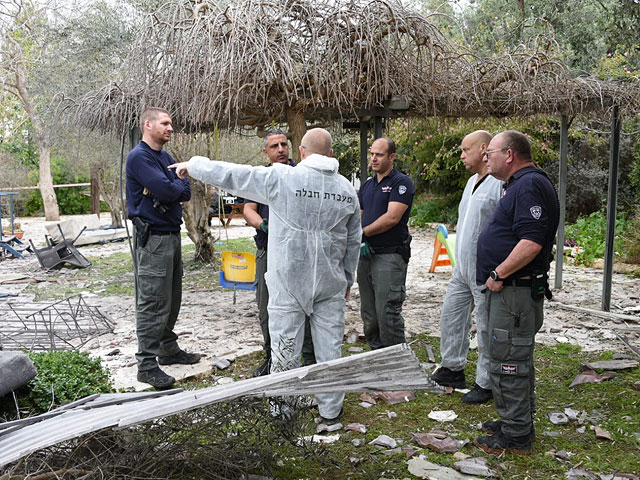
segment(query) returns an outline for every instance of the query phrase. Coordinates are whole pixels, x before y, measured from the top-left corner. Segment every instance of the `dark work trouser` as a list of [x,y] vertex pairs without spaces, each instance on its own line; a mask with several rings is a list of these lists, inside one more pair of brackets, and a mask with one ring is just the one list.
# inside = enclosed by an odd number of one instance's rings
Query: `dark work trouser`
[[529,434],[532,423],[532,415],[535,408],[535,392],[534,349],[535,335],[543,324],[543,300],[532,300],[530,287],[505,286],[499,293],[487,291],[486,305],[488,309],[490,344],[490,380],[497,411],[504,423],[501,431],[510,436],[520,436]]
[[136,328],[138,340],[138,350],[136,357],[139,372],[158,367],[157,356],[169,356],[178,353],[177,335],[173,331],[181,306],[183,268],[181,257],[181,239],[179,233],[165,235],[150,234],[145,247],[139,247],[134,233],[134,249],[137,261],[136,296]]
[[406,297],[406,291],[405,286],[407,270],[407,264],[399,253],[390,254],[375,254],[365,258],[361,257],[358,265],[357,276],[361,305],[361,315],[364,326],[364,333],[368,343],[373,350],[405,342],[404,320],[401,314],[403,303]]
[[[269,299],[268,291],[264,275],[267,270],[267,250],[258,248],[256,255],[256,276],[257,280],[256,297],[258,305],[258,314],[261,328],[264,340],[264,349],[268,357],[271,353],[271,338],[269,330],[269,316],[267,307]],[[308,316],[305,321],[305,329],[302,355],[305,365],[311,365],[316,363],[310,327]]]

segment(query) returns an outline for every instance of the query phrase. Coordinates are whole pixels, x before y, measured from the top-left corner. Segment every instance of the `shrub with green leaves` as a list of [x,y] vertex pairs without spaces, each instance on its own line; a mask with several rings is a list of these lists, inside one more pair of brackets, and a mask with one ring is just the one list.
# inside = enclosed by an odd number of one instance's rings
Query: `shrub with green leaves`
[[457,222],[458,210],[458,206],[461,196],[461,192],[458,194],[451,194],[439,197],[425,196],[415,196],[410,219],[411,225],[425,227],[430,223],[443,223],[449,225],[453,225]]
[[[594,260],[604,258],[606,235],[606,213],[603,209],[592,213],[587,216],[582,216],[578,218],[575,224],[567,226],[565,232],[565,244],[572,247],[576,246],[581,247],[585,250],[578,254],[576,258],[578,264],[590,265]],[[616,223],[616,230],[615,243],[616,247],[620,247],[622,240],[631,228],[631,222],[627,218],[624,212],[618,212]]]
[[38,375],[27,385],[28,391],[27,401],[35,408],[34,414],[42,413],[59,406],[95,393],[107,393],[113,390],[110,381],[108,369],[102,367],[100,359],[90,357],[86,352],[66,351],[55,351],[57,352],[33,353],[28,354],[37,369]]

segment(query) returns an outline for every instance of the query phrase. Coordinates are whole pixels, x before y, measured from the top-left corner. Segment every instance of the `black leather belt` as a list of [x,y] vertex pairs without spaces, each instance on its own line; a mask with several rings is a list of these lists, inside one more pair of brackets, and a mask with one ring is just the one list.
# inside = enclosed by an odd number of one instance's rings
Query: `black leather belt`
[[375,254],[387,254],[396,253],[399,247],[398,246],[384,247],[379,247],[371,246],[372,249]]
[[531,287],[532,283],[531,284],[531,279],[508,279],[503,281],[503,286],[525,287]]
[[179,232],[175,232],[163,231],[150,230],[150,234],[153,235],[165,236],[166,235],[179,234]]

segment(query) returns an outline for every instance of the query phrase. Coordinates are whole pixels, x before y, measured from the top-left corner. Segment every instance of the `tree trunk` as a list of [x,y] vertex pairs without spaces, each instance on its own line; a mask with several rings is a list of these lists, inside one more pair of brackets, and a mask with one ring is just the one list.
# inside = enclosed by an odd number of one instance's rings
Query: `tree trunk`
[[207,187],[204,183],[190,177],[191,195],[191,200],[183,205],[183,215],[189,238],[192,240],[196,247],[196,251],[195,255],[196,259],[204,263],[213,263],[215,260],[214,251],[214,240],[208,224],[208,216],[209,212],[210,196],[207,191]]
[[289,129],[289,140],[290,138],[293,154],[293,159],[296,163],[300,163],[300,155],[299,148],[302,138],[306,132],[307,128],[305,117],[302,111],[294,107],[289,107],[287,110],[287,121]]
[[57,202],[57,198],[53,186],[53,179],[51,174],[50,161],[50,150],[48,137],[41,122],[40,117],[33,106],[28,92],[27,92],[24,72],[19,68],[15,74],[16,83],[15,85],[24,108],[28,115],[34,128],[39,149],[39,174],[40,172],[39,186],[42,196],[45,213],[45,217],[47,221],[56,221],[60,219],[59,210]]
[[90,185],[91,207],[91,213],[96,214],[100,217],[100,186],[99,177],[101,173],[101,168],[95,164],[91,165],[90,176]]
[[45,219],[48,221],[56,221],[60,220],[59,208],[57,202],[57,198],[53,186],[53,179],[51,174],[50,161],[50,149],[47,142],[39,139],[39,174],[40,172],[39,186],[43,201],[45,213]]
[[[106,203],[111,215],[111,225],[117,227],[123,227],[123,218],[121,212],[121,205],[119,185],[119,181],[107,182],[105,176],[106,169],[104,164],[98,162],[92,169],[92,183],[93,181],[93,170],[95,166],[96,175],[102,200]],[[126,210],[124,213],[126,218]],[[126,203],[124,207],[126,209]]]

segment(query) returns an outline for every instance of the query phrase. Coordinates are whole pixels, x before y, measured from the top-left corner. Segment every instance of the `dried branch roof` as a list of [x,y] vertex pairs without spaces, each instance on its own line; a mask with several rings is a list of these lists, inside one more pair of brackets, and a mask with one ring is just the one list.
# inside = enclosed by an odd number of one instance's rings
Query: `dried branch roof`
[[541,113],[560,113],[573,114],[610,108],[614,104],[635,111],[640,107],[639,84],[621,84],[589,78],[572,78],[566,67],[543,51],[519,51],[488,59],[458,49],[426,18],[406,8],[395,0],[334,0],[330,1],[296,0],[242,0],[225,5],[211,0],[170,0],[163,8],[148,18],[125,69],[126,77],[122,83],[110,85],[81,99],[76,109],[78,120],[90,127],[111,130],[135,125],[139,112],[147,105],[163,106],[172,112],[175,124],[190,129],[207,129],[217,122],[222,128],[243,125],[258,126],[287,120],[287,112],[299,111],[308,119],[334,119],[357,118],[363,109],[384,108],[394,94],[402,96],[411,104],[406,116],[444,116],[525,115]]

